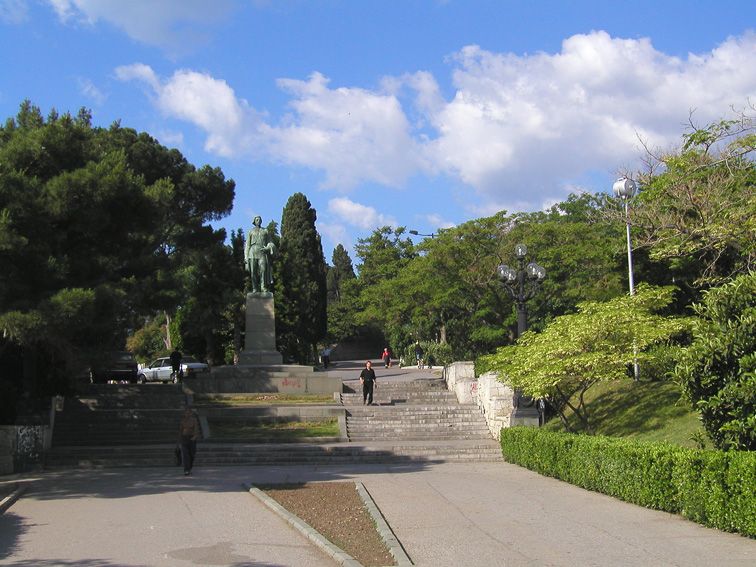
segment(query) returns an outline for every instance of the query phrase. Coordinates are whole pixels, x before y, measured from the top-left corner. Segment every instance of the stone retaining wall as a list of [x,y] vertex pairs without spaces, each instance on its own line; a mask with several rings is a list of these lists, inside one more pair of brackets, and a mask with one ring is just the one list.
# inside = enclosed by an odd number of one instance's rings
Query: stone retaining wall
[[444,368],[443,375],[449,390],[455,392],[459,403],[475,403],[485,417],[489,429],[494,438],[499,439],[501,428],[512,426],[512,416],[514,412],[515,396],[514,390],[499,380],[495,373],[488,373],[476,378],[475,375],[473,362],[467,361],[463,362],[456,362]]
[[339,375],[326,372],[314,372],[312,367],[292,365],[247,366],[239,365],[236,366],[221,366],[213,368],[210,375],[185,377],[183,385],[194,393],[260,393],[273,392],[293,394],[333,394],[342,391],[342,382]]

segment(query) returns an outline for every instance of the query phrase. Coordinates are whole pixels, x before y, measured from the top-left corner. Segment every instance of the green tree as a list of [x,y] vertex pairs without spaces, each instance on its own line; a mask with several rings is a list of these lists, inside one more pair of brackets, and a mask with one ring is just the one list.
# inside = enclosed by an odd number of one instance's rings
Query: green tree
[[190,352],[198,354],[211,365],[226,363],[226,354],[234,336],[234,326],[238,321],[236,315],[240,310],[244,296],[244,280],[243,265],[235,256],[233,247],[225,244],[225,230],[218,230],[216,243],[197,252],[197,256],[190,269],[189,283],[187,289],[188,299],[185,304],[182,320],[181,333],[185,348]]
[[688,325],[685,319],[666,317],[656,314],[672,302],[673,287],[662,288],[640,285],[635,295],[620,296],[605,302],[588,302],[580,304],[577,313],[556,317],[540,334],[529,330],[518,341],[517,345],[502,347],[494,354],[480,358],[480,369],[497,371],[503,380],[534,398],[548,398],[559,414],[566,428],[571,428],[564,411],[568,407],[580,421],[584,430],[592,432],[591,423],[584,402],[584,395],[589,388],[598,382],[626,378],[629,367],[636,358],[642,363],[649,356],[648,349],[654,345],[662,343],[685,331]]
[[669,261],[678,281],[691,280],[691,284],[700,287],[709,287],[739,274],[747,273],[756,267],[756,169],[753,158],[756,147],[756,131],[752,116],[741,114],[735,118],[714,123],[702,128],[692,127],[692,131],[684,135],[682,148],[665,154],[649,156],[650,171],[640,176],[642,190],[631,209],[631,217],[638,246],[647,247],[652,259]]
[[360,281],[364,289],[378,282],[394,278],[408,262],[412,258],[416,256],[413,244],[409,238],[403,237],[405,230],[403,226],[393,230],[389,225],[374,230],[368,238],[360,239],[355,247],[356,253],[361,262],[358,267]]
[[391,303],[399,298],[393,286],[393,282],[416,255],[412,241],[404,236],[405,230],[403,226],[395,229],[385,226],[374,230],[368,238],[359,239],[355,249],[360,262],[358,267],[359,297],[360,312],[356,318],[367,336],[383,336],[392,346],[397,353],[406,332],[402,325],[402,317],[398,315],[396,310],[390,310]]
[[276,311],[277,332],[280,350],[286,357],[292,357],[300,363],[304,364],[317,358],[317,343],[326,336],[327,314],[326,266],[320,238],[315,226],[317,214],[303,193],[296,193],[289,198],[282,214],[278,278],[275,283],[277,300]]
[[[496,266],[503,262],[516,265],[514,250],[517,243],[526,243],[534,260],[546,267],[547,277],[540,290],[528,303],[529,320],[533,328],[541,329],[554,317],[575,311],[580,301],[603,301],[624,293],[626,286],[625,278],[623,225],[611,225],[599,213],[606,204],[605,195],[573,195],[547,212],[508,215],[506,211],[440,231],[435,238],[423,240],[404,261],[395,251],[394,262],[401,268],[389,277],[374,277],[372,285],[364,285],[360,271],[360,283],[366,288],[361,295],[364,319],[379,322],[396,348],[402,348],[415,340],[433,340],[449,344],[456,359],[470,359],[515,340],[516,319],[513,301],[496,278]],[[386,254],[387,242],[374,238],[373,247]]]
[[703,425],[717,448],[723,449],[756,450],[756,273],[741,276],[723,286],[705,291],[702,303],[693,306],[698,317],[693,330],[694,341],[684,351],[675,370],[675,376],[696,410],[700,412]]
[[356,277],[351,259],[348,253],[342,244],[338,244],[333,252],[332,259],[333,266],[328,266],[327,277],[328,301],[340,301],[342,297],[342,287],[346,281],[354,280]]
[[327,266],[327,286],[328,294],[327,317],[328,339],[333,342],[339,342],[353,338],[358,333],[357,317],[359,288],[351,259],[344,246],[340,244],[334,249],[332,257],[333,266]]
[[15,119],[9,119],[0,130],[0,265],[0,327],[3,331],[0,342],[20,347],[24,361],[25,390],[40,394],[62,389],[62,383],[92,351],[123,348],[127,334],[161,311],[172,313],[185,298],[186,267],[194,260],[193,251],[212,243],[215,235],[207,223],[230,212],[235,183],[225,179],[221,171],[207,166],[196,170],[177,150],[169,150],[147,135],[114,124],[108,129],[92,127],[90,113],[83,109],[74,117],[51,110],[46,121],[37,107],[25,100]]

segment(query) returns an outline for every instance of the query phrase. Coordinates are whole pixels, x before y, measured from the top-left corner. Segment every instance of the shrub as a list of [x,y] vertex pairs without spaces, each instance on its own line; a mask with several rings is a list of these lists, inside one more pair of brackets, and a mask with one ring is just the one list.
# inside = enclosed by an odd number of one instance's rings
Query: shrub
[[711,289],[706,293],[702,304],[693,305],[699,318],[693,332],[694,339],[691,345],[684,350],[674,375],[696,410],[700,412],[703,425],[717,448],[725,449],[756,450],[756,337],[756,273],[739,277],[722,287]]
[[[423,355],[426,365],[430,362],[435,366],[446,366],[454,361],[450,345],[446,343],[441,343],[433,341],[420,341],[420,345],[423,350]],[[416,360],[415,357],[415,346],[413,342],[403,350],[402,356],[404,357],[405,365],[414,365]]]
[[638,505],[678,514],[708,526],[756,538],[756,453],[743,451],[696,450],[660,443],[639,442],[625,439],[554,432],[528,427],[516,427],[501,430],[501,447],[506,460],[548,476],[558,478],[584,488],[604,493]]

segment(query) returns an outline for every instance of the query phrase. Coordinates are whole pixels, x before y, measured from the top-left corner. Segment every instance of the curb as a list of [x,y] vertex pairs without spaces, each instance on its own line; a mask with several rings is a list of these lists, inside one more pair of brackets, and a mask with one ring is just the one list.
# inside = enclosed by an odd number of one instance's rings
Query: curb
[[254,486],[249,487],[245,485],[249,493],[257,498],[264,504],[296,529],[339,564],[346,567],[364,567],[358,561],[328,540],[308,524],[284,508],[261,490]]
[[355,484],[359,494],[366,506],[369,513],[375,522],[377,530],[381,538],[388,547],[398,566],[406,566],[413,565],[412,561],[406,553],[398,539],[393,532],[362,482],[357,481]]
[[0,515],[4,514],[4,512],[12,506],[23,494],[26,490],[27,486],[23,485],[14,490],[11,494],[4,498],[0,503]]

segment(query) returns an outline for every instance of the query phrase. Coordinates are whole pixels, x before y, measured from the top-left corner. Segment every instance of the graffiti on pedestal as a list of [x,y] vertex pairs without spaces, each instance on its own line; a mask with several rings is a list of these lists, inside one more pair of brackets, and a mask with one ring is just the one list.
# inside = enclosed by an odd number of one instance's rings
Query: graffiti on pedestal
[[14,455],[14,470],[17,472],[24,472],[33,468],[41,462],[43,451],[43,427],[38,425],[23,425],[16,428],[16,439]]

